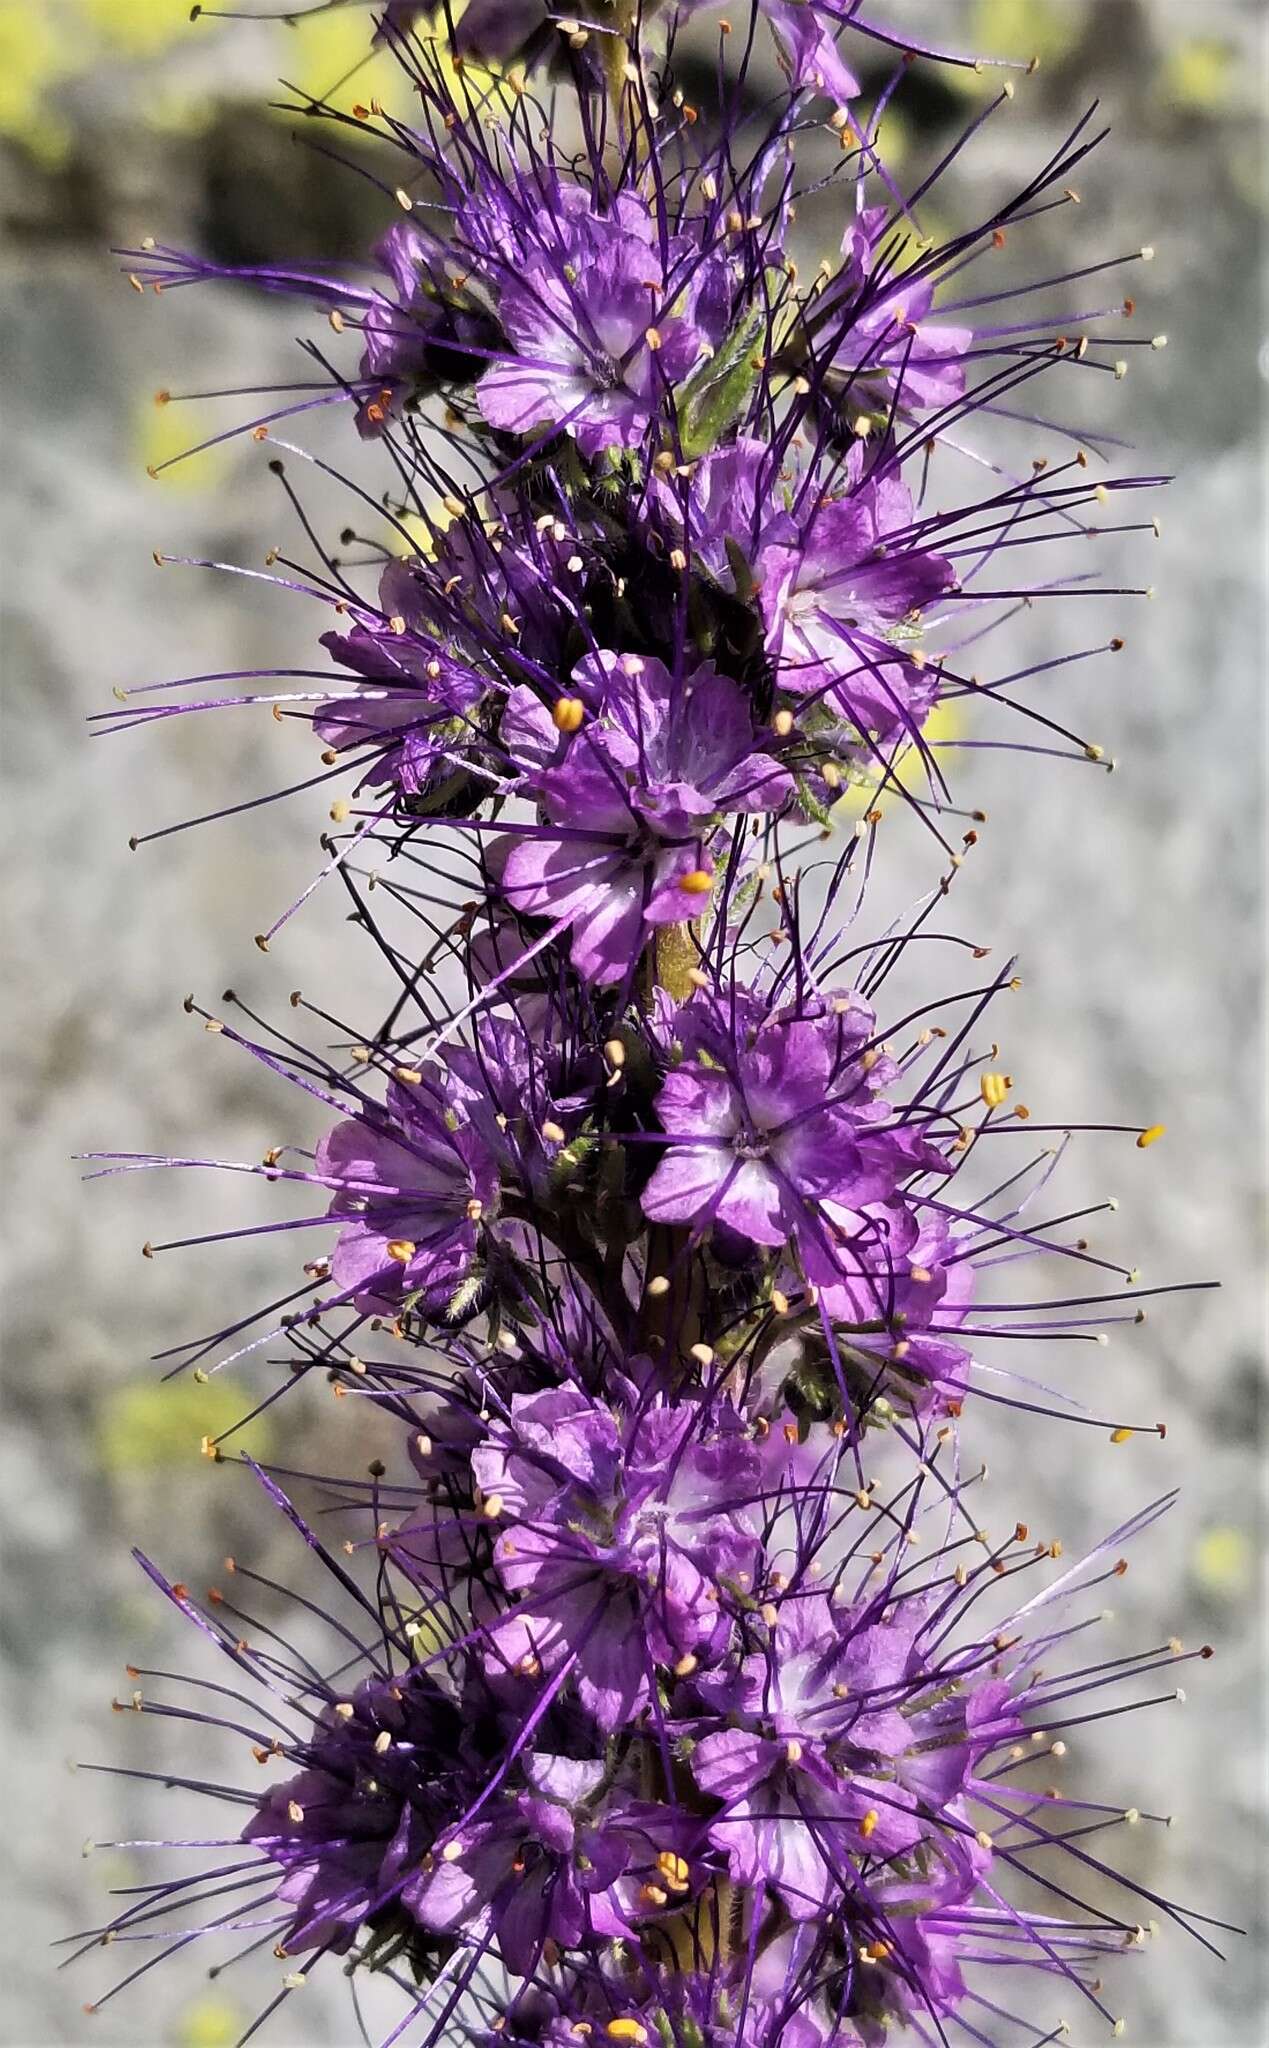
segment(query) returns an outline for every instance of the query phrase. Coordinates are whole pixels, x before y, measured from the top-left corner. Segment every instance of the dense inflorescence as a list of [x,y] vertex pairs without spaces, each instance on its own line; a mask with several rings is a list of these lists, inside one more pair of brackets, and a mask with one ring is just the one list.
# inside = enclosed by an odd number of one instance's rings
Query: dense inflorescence
[[[320,879],[371,940],[394,996],[375,1029],[291,996],[317,1045],[256,1017],[230,993],[206,1027],[296,1086],[321,1134],[252,1162],[103,1155],[106,1170],[209,1167],[258,1176],[300,1205],[264,1228],[326,1234],[292,1294],[168,1355],[176,1371],[282,1357],[269,1405],[311,1377],[375,1409],[386,1444],[368,1479],[315,1482],[357,1533],[329,1547],[272,1473],[257,1475],[329,1575],[334,1665],[303,1631],[324,1601],[265,1586],[265,1619],[247,1612],[244,1565],[203,1603],[145,1568],[237,1669],[185,1710],[137,1675],[134,1707],[229,1729],[271,1773],[262,1792],[160,1774],[246,1807],[212,1874],[151,1885],[93,1940],[146,1938],[214,1896],[213,1928],[274,1948],[287,2001],[324,1959],[396,1987],[406,2007],[384,2041],[817,2048],[1056,2037],[1055,2022],[1018,2016],[1012,1987],[1024,1965],[1116,2023],[1100,1987],[1106,1953],[1141,1944],[1144,1902],[1199,1934],[1203,1921],[1108,1870],[1093,1836],[1142,1817],[1048,1783],[1067,1722],[1122,1710],[1118,1689],[1186,1655],[1176,1641],[1129,1659],[1089,1652],[1090,1594],[1160,1502],[1071,1569],[1021,1524],[1000,1544],[980,1525],[959,1431],[967,1403],[1064,1412],[1121,1440],[1138,1429],[1014,1372],[1017,1342],[1087,1342],[1142,1314],[1135,1276],[1101,1258],[1048,1196],[1069,1133],[1032,1123],[984,1030],[1017,983],[943,917],[981,815],[960,805],[936,719],[972,699],[1021,753],[1102,754],[1033,703],[1030,686],[1112,641],[983,679],[976,643],[1020,606],[1089,590],[1086,547],[1117,495],[1159,480],[1105,472],[1060,428],[1020,476],[978,443],[994,419],[1029,419],[1033,379],[1122,373],[1122,299],[1007,320],[1010,297],[1079,283],[1149,250],[1020,287],[965,283],[1013,231],[1062,204],[1095,138],[1087,119],[989,219],[944,239],[922,232],[921,201],[1012,86],[1006,83],[914,193],[902,194],[880,157],[878,125],[915,52],[852,5],[763,0],[722,24],[709,8],[602,5],[585,21],[475,0],[457,22],[410,4],[373,14],[412,94],[412,115],[307,107],[395,149],[398,209],[363,276],[279,266],[243,273],[151,241],[126,258],[141,289],[230,277],[316,304],[336,339],[305,343],[319,382],[250,423],[318,553],[267,573],[326,610],[325,665],[233,678],[234,696],[126,697],[115,726],[262,700],[312,730],[336,796]],[[356,425],[357,557],[322,550],[291,478],[337,467],[282,438],[287,416],[345,407]],[[869,925],[884,805],[908,806],[936,863],[928,894],[905,916]],[[837,260],[799,272],[798,208],[834,205],[844,225]],[[717,62],[712,102],[690,103],[675,69],[691,38]],[[773,100],[754,91],[766,20],[784,85]],[[958,963],[942,996],[916,971],[935,956]],[[381,497],[358,482],[369,459],[387,464]]]

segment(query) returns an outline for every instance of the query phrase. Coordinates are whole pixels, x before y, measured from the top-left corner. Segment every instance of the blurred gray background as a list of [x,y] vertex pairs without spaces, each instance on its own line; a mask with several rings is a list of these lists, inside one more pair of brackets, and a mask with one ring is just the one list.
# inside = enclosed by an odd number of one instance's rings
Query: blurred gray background
[[[18,2048],[54,2043],[227,2048],[277,1975],[208,1983],[188,1955],[91,2019],[81,2009],[122,1971],[117,1951],[57,1976],[52,1941],[103,1918],[106,1886],[137,1881],[138,1861],[82,1842],[180,1830],[167,1803],[71,1764],[190,1754],[107,1711],[125,1660],[185,1663],[189,1649],[128,1558],[133,1542],[201,1585],[233,1548],[276,1562],[262,1507],[241,1475],[199,1457],[199,1437],[240,1413],[251,1387],[160,1386],[149,1354],[281,1289],[268,1242],[140,1261],[141,1240],[229,1226],[266,1211],[253,1184],[176,1176],[81,1185],[71,1154],[95,1146],[246,1158],[310,1129],[286,1091],[180,1013],[187,989],[214,1003],[226,981],[276,1013],[293,986],[341,1008],[367,964],[342,933],[333,895],[290,925],[266,960],[250,942],[311,874],[328,799],[319,793],[129,853],[127,838],[308,773],[312,750],[261,709],[93,739],[84,718],[111,705],[111,689],[177,674],[308,658],[313,620],[280,597],[231,579],[152,566],[152,547],[251,563],[290,532],[262,450],[240,441],[151,483],[144,467],[241,416],[243,401],[155,409],[153,389],[262,384],[295,376],[302,309],[212,290],[136,298],[106,251],[150,232],[240,261],[356,253],[381,221],[367,188],[301,147],[263,105],[277,76],[324,91],[364,49],[364,13],[288,29],[187,23],[183,0],[0,0],[5,526],[3,553],[7,1132],[3,1476],[6,1888],[0,2039]],[[1075,1202],[1115,1191],[1122,1207],[1097,1242],[1152,1283],[1216,1275],[1223,1291],[1175,1298],[1109,1351],[1071,1354],[1092,1400],[1170,1429],[1112,1451],[1101,1434],[974,1415],[968,1439],[992,1460],[991,1512],[1081,1547],[1166,1487],[1182,1486],[1181,1506],[1135,1555],[1116,1604],[1123,1649],[1176,1634],[1218,1646],[1180,1705],[1091,1733],[1067,1767],[1109,1799],[1175,1815],[1170,1832],[1137,1830],[1120,1846],[1142,1882],[1249,1928],[1222,1969],[1173,1930],[1121,1970],[1114,2001],[1147,2048],[1252,2048],[1269,2038],[1264,2000],[1263,1113],[1265,546],[1265,12],[1256,0],[876,0],[872,12],[962,45],[1044,58],[936,201],[939,222],[967,219],[1039,155],[1095,92],[1115,127],[1070,209],[1027,250],[1054,270],[1150,241],[1158,259],[1132,276],[1140,332],[1169,334],[1094,410],[1138,446],[1140,466],[1177,474],[1161,505],[1163,536],[1097,558],[1158,590],[1154,602],[1089,606],[1087,643],[1123,632],[1119,660],[1080,667],[1044,702],[1118,758],[1116,775],[997,754],[961,755],[956,772],[991,818],[957,891],[958,923],[1024,963],[1006,1053],[1036,1117],[1167,1123],[1157,1150],[1084,1140],[1062,1186]],[[306,1391],[254,1445],[288,1464],[356,1464],[358,1424]],[[986,83],[971,80],[893,121],[889,149],[901,176],[927,162]],[[266,2039],[353,2044],[346,2006],[316,1989]],[[928,852],[891,821],[882,907],[896,911],[930,880]],[[1047,651],[1053,626],[1041,607],[1010,629],[1018,663]],[[1072,2011],[1075,2041],[1101,2039]]]

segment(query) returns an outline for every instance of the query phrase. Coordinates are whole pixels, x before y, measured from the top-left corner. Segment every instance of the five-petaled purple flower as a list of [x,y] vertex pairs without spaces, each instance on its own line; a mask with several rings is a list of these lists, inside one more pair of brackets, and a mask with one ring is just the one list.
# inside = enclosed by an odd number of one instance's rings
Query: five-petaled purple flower
[[415,1670],[395,1681],[367,1680],[323,1711],[306,1746],[301,1773],[269,1789],[241,1836],[283,1871],[277,1897],[291,1915],[283,1943],[291,1953],[330,1945],[345,1952],[362,1926],[398,1900],[412,1910],[423,1864],[437,1830],[453,1811],[449,1785],[459,1748],[461,1721],[456,1705],[427,1672]]
[[504,1589],[520,1598],[491,1630],[490,1673],[541,1667],[554,1673],[567,1665],[582,1704],[606,1733],[630,1721],[650,1703],[658,1671],[710,1660],[723,1652],[732,1631],[723,1585],[752,1572],[758,1546],[750,1515],[734,1505],[758,1490],[758,1454],[738,1431],[705,1440],[699,1406],[651,1407],[640,1418],[622,1423],[611,1410],[570,1388],[514,1397],[508,1422],[490,1427],[488,1439],[472,1456],[472,1470],[487,1512],[495,1520],[494,1563]]
[[421,1923],[438,1932],[460,1932],[472,1937],[494,1929],[507,1967],[530,1979],[539,1971],[547,1941],[572,1950],[588,1942],[635,1938],[635,1922],[647,1917],[656,1892],[666,1901],[665,1872],[672,1871],[674,1892],[687,1892],[693,1867],[678,1845],[690,1849],[701,1828],[677,1810],[612,1790],[612,1772],[603,1761],[532,1752],[521,1757],[524,1787],[446,1835],[412,1899]]
[[699,1233],[717,1225],[762,1251],[793,1246],[809,1281],[872,1293],[872,1321],[888,1312],[894,1276],[917,1241],[919,1224],[900,1190],[916,1173],[948,1173],[948,1160],[913,1124],[896,1124],[879,1090],[894,1078],[894,1066],[874,1043],[875,1019],[865,1003],[843,997],[812,1015],[766,1015],[756,998],[738,996],[734,1005],[699,1003],[680,1012],[680,1030],[694,1053],[666,1076],[656,1103],[668,1144],[642,1196],[645,1214],[655,1222],[692,1224]]
[[721,259],[703,254],[691,236],[675,236],[662,248],[653,209],[631,193],[609,214],[593,211],[580,188],[560,186],[558,216],[544,223],[538,241],[519,261],[507,260],[498,290],[498,314],[513,352],[490,364],[477,386],[477,403],[488,424],[522,436],[547,428],[566,428],[586,457],[640,442],[666,391],[682,381],[722,337],[728,309],[729,281]]
[[893,476],[872,477],[864,473],[845,496],[811,504],[796,536],[765,547],[758,561],[762,609],[772,655],[778,660],[781,686],[798,696],[814,696],[863,732],[886,738],[898,733],[916,736],[937,693],[937,674],[908,645],[924,611],[956,583],[951,562],[921,547],[907,486]]
[[428,1313],[445,1313],[474,1263],[484,1219],[494,1208],[499,1189],[495,1164],[477,1132],[460,1112],[460,1098],[446,1076],[434,1067],[407,1081],[392,1080],[382,1112],[369,1105],[358,1115],[342,1121],[320,1141],[315,1164],[317,1179],[334,1191],[330,1213],[342,1223],[330,1263],[334,1285],[368,1313],[416,1302]]
[[543,823],[507,837],[501,874],[503,893],[513,908],[524,915],[564,920],[572,931],[572,965],[589,980],[610,984],[627,979],[655,927],[689,922],[703,915],[724,844],[720,830],[727,814],[777,812],[793,795],[790,776],[759,744],[744,691],[706,662],[679,678],[654,657],[603,652],[585,658],[573,676],[582,719],[571,740],[554,729],[550,713],[526,690],[512,706],[522,759],[533,748],[541,764],[525,778],[525,792],[537,799]]
[[[977,1755],[1018,1726],[1007,1710],[1009,1687],[988,1681],[952,1702],[940,1697],[917,1642],[928,1616],[920,1603],[905,1603],[891,1620],[841,1611],[822,1594],[807,1592],[782,1603],[769,1647],[746,1658],[735,1675],[710,1687],[710,1698],[727,1712],[728,1725],[704,1736],[691,1753],[696,1783],[723,1803],[710,1828],[711,1839],[727,1854],[732,1877],[748,1886],[771,1884],[795,1920],[816,1918],[860,1853],[893,1862],[933,1834],[942,1840],[953,1814],[952,1865],[964,1862],[956,1833],[973,1834],[957,1805]],[[926,1877],[933,1885],[960,1881],[958,1868]]]

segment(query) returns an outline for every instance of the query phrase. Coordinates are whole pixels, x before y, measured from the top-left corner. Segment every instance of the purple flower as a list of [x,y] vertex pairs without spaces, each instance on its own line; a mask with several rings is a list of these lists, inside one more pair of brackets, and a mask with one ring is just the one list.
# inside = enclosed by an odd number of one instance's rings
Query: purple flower
[[963,1882],[965,1857],[956,1836],[973,1837],[960,1802],[977,1758],[1018,1729],[1016,1716],[1005,1712],[1010,1688],[990,1682],[951,1702],[932,1678],[918,1642],[929,1613],[922,1602],[906,1602],[885,1622],[868,1611],[841,1612],[824,1595],[807,1594],[783,1602],[768,1650],[745,1659],[735,1677],[712,1686],[710,1696],[727,1709],[729,1725],[705,1736],[693,1748],[692,1769],[698,1785],[724,1803],[709,1836],[727,1854],[732,1878],[751,1887],[770,1881],[795,1920],[814,1919],[864,1856],[894,1863],[926,1840],[946,1844],[947,1866],[941,1873],[927,1862],[923,1880],[936,1891]]
[[[975,1273],[967,1239],[954,1236],[945,1217],[927,1213],[906,1245],[896,1233],[870,1242],[862,1237],[855,1240],[856,1269],[848,1276],[818,1287],[818,1309],[833,1327],[841,1349],[859,1365],[867,1400],[881,1394],[918,1414],[958,1412],[969,1382],[970,1354],[951,1335],[965,1319],[974,1295]],[[874,1335],[880,1311],[887,1329]]]
[[560,1050],[532,1038],[519,1018],[489,1016],[477,1023],[474,1045],[452,1047],[447,1056],[447,1069],[461,1091],[462,1111],[490,1155],[513,1182],[544,1194],[565,1144],[590,1111],[595,1083],[596,1057],[583,1058],[571,1071]]
[[495,60],[504,60],[514,57],[529,36],[544,26],[547,16],[544,0],[469,0],[456,26],[455,42],[458,49]]
[[721,1584],[753,1569],[757,1549],[748,1513],[733,1504],[756,1492],[759,1464],[755,1449],[736,1433],[707,1439],[696,1404],[651,1409],[623,1428],[611,1411],[569,1388],[513,1398],[509,1423],[492,1425],[487,1442],[471,1458],[486,1513],[495,1521],[494,1562],[500,1581],[520,1601],[492,1631],[491,1672],[521,1663],[526,1655],[548,1672],[569,1664],[581,1703],[605,1732],[630,1722],[649,1702],[657,1670],[714,1659],[727,1644],[731,1629]]
[[811,512],[797,540],[765,546],[757,565],[768,645],[779,666],[780,686],[798,695],[816,695],[860,731],[885,737],[918,731],[937,695],[937,676],[906,647],[925,609],[956,584],[952,565],[943,556],[925,551],[914,538],[913,502],[905,485],[895,477],[862,477],[844,498],[825,501]]
[[373,290],[359,313],[364,346],[359,373],[373,392],[358,409],[358,429],[368,439],[383,433],[389,417],[416,388],[433,382],[473,382],[499,333],[488,306],[469,283],[460,255],[430,229],[411,219],[395,223],[374,247],[375,260],[392,280],[394,296]]
[[305,1748],[305,1766],[298,1775],[268,1790],[241,1835],[284,1873],[276,1895],[291,1915],[283,1941],[288,1954],[329,1946],[345,1952],[361,1927],[398,1901],[411,1908],[420,1866],[452,1805],[447,1791],[462,1728],[456,1705],[427,1673],[413,1670],[394,1682],[366,1679],[347,1698],[324,1709]]
[[940,410],[958,401],[965,392],[965,358],[974,341],[973,330],[930,322],[935,286],[926,278],[913,279],[903,268],[888,282],[886,236],[894,231],[894,218],[888,207],[862,208],[842,240],[843,266],[816,306],[816,331],[830,349],[834,370],[847,373],[846,399],[853,416],[874,409],[884,414],[895,390],[905,410]]
[[[835,39],[841,24],[850,15],[818,0],[757,0],[757,11],[768,21],[775,44],[778,59],[793,92],[811,91],[842,105],[857,97],[861,89],[857,78],[844,61]],[[708,0],[679,0],[679,13],[698,12]]]
[[674,236],[663,251],[652,210],[629,194],[610,215],[584,209],[584,196],[573,190],[554,221],[519,263],[508,264],[498,291],[499,318],[515,353],[491,364],[476,388],[481,414],[491,425],[523,436],[548,427],[566,427],[586,457],[640,442],[667,389],[684,379],[721,336],[728,288],[721,261],[701,254],[690,237]]
[[382,1113],[369,1108],[337,1125],[321,1142],[316,1153],[316,1176],[333,1191],[330,1214],[344,1220],[330,1262],[335,1286],[368,1313],[416,1303],[428,1314],[445,1314],[474,1265],[485,1217],[495,1206],[499,1186],[493,1162],[478,1134],[460,1113],[459,1100],[447,1078],[433,1068],[409,1083],[392,1081]]
[[798,527],[778,496],[780,480],[774,469],[773,451],[767,442],[743,435],[702,457],[694,466],[685,492],[681,481],[657,478],[656,491],[660,507],[683,532],[694,557],[716,580],[736,591],[736,567],[742,565],[743,596],[756,576],[756,564],[764,548],[779,542],[795,545]]
[[332,753],[358,754],[364,764],[361,782],[370,787],[389,785],[407,796],[418,796],[460,765],[475,729],[472,718],[487,689],[486,681],[417,623],[407,629],[404,605],[414,612],[418,598],[408,565],[395,561],[385,570],[379,587],[384,619],[354,624],[348,633],[327,632],[320,643],[362,681],[355,690],[318,706],[313,716],[314,730]]
[[547,1941],[567,1950],[634,1936],[633,1922],[648,1918],[656,1892],[667,1899],[660,1879],[671,1868],[677,1893],[687,1891],[693,1866],[677,1845],[700,1828],[676,1810],[633,1800],[611,1788],[611,1772],[604,1762],[532,1752],[520,1759],[525,1788],[501,1802],[493,1818],[482,1817],[447,1834],[410,1901],[422,1924],[440,1933],[493,1934],[507,1968],[531,1978],[540,1967]]
[[644,1212],[654,1222],[692,1223],[699,1230],[718,1224],[760,1249],[794,1247],[809,1280],[872,1291],[872,1320],[885,1313],[891,1273],[917,1242],[918,1226],[899,1189],[915,1172],[948,1172],[945,1156],[910,1126],[888,1124],[890,1105],[877,1092],[894,1074],[872,1044],[875,1020],[864,1003],[845,997],[825,1012],[808,1016],[767,1016],[753,999],[738,1002],[734,1037],[721,1008],[681,1012],[681,1023],[701,1050],[667,1075],[656,1108],[669,1143],[642,1196]]
[[561,739],[545,710],[526,697],[514,707],[521,721],[520,755],[535,742],[539,760],[550,760],[526,777],[526,790],[537,798],[544,824],[503,841],[501,876],[505,899],[520,914],[566,921],[572,930],[572,965],[589,980],[610,984],[628,976],[653,928],[700,918],[713,883],[720,826],[725,815],[777,811],[792,795],[791,779],[756,743],[752,717],[742,689],[706,662],[679,680],[656,658],[601,652],[581,662],[573,681],[594,708],[570,741]]
[[817,501],[811,479],[776,475],[769,445],[743,437],[698,462],[686,492],[673,481],[659,484],[658,500],[708,574],[741,598],[757,597],[778,687],[796,697],[811,697],[859,733],[887,738],[917,733],[937,697],[938,673],[927,666],[915,645],[923,611],[956,583],[949,560],[922,547],[907,487],[892,473],[865,473],[860,455],[852,456],[850,488],[844,496]]
[[780,62],[794,90],[811,89],[841,106],[858,96],[861,88],[857,78],[844,62],[837,45],[830,10],[816,4],[816,0],[763,0],[763,10],[770,24]]

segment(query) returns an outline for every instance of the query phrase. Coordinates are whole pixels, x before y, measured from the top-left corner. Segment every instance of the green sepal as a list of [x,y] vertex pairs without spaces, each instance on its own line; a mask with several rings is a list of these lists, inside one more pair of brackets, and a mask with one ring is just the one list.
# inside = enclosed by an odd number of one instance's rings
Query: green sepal
[[766,329],[766,309],[760,306],[755,308],[730,331],[713,357],[696,370],[683,389],[678,402],[679,440],[685,458],[692,461],[714,450],[744,413],[758,376],[755,355]]

